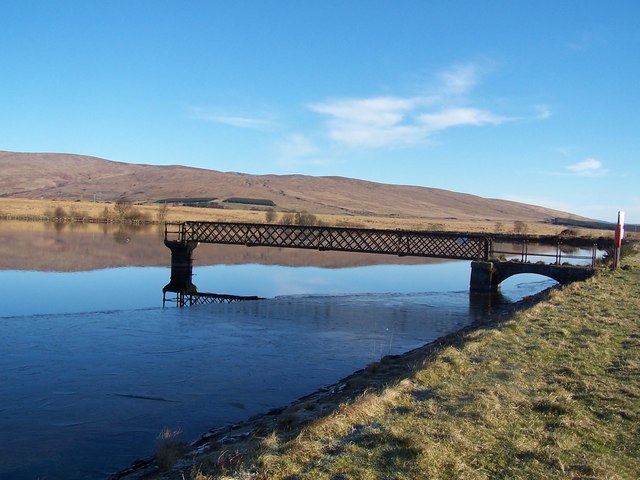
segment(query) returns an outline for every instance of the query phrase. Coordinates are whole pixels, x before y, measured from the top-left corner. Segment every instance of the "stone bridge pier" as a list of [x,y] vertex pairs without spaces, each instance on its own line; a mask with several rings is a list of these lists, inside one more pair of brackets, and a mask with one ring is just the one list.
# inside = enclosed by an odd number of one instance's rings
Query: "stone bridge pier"
[[190,294],[197,293],[197,288],[192,282],[192,273],[193,267],[192,252],[198,246],[198,242],[186,241],[175,241],[165,240],[165,244],[171,251],[171,273],[170,282],[163,288],[163,292],[173,292],[183,294]]
[[473,261],[471,264],[471,271],[470,290],[473,292],[495,292],[499,290],[499,286],[503,281],[512,276],[523,273],[528,273],[539,274],[551,278],[564,285],[572,282],[585,280],[590,277],[595,273],[595,269],[591,267],[567,265],[558,265],[531,263],[515,262],[485,261]]

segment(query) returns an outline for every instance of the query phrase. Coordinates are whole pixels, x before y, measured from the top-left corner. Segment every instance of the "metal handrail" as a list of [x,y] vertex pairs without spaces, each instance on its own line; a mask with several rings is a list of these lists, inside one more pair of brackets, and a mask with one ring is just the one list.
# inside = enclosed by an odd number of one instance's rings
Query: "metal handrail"
[[185,236],[185,232],[184,223],[164,223],[164,236],[165,240],[169,240],[184,241]]
[[[559,265],[565,260],[591,260],[591,267],[597,266],[598,242],[586,244],[586,239],[570,239],[550,236],[525,238],[524,236],[494,237],[478,233],[389,230],[319,226],[288,225],[224,222],[181,222],[183,223],[165,223],[165,240],[173,240],[183,242],[191,241],[209,243],[243,244],[249,246],[270,246],[300,248],[316,248],[320,250],[365,251],[372,253],[397,254],[403,256],[430,256],[442,258],[452,258],[469,259],[471,255],[445,254],[439,251],[432,255],[427,249],[410,247],[410,243],[424,239],[436,240],[441,239],[446,242],[463,242],[472,241],[475,245],[474,259],[490,260],[502,256],[518,256],[521,262],[529,262],[531,257],[554,258],[554,264]],[[563,252],[562,248],[568,246],[591,247],[590,255],[580,255]],[[556,247],[555,253],[531,253],[529,246],[539,244]],[[521,244],[518,251],[496,248],[498,243]],[[355,236],[345,240],[347,234]],[[356,236],[364,240],[354,240]],[[340,247],[335,244],[341,242]]]
[[249,246],[265,246],[372,253],[472,260],[489,259],[490,240],[483,234],[469,233],[371,229],[317,226],[288,225],[224,222],[186,222],[182,224],[181,241],[226,244],[241,244]]
[[547,257],[555,259],[554,264],[558,265],[562,264],[562,261],[567,259],[578,260],[590,260],[592,268],[593,267],[597,266],[597,257],[598,247],[596,243],[592,244],[590,254],[586,255],[574,254],[563,252],[562,248],[564,244],[560,243],[556,244],[556,249],[555,253],[536,252],[532,253],[529,252],[529,246],[530,242],[527,240],[523,240],[521,251],[505,250],[497,250],[494,245],[491,252],[493,258],[501,255],[506,256],[510,255],[519,256],[521,262],[528,262],[530,257]]

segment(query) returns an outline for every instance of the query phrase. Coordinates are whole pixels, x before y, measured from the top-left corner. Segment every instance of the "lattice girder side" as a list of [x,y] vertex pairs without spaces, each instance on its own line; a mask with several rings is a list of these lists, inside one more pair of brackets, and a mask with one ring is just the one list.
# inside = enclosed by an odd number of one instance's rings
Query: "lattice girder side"
[[189,305],[197,305],[220,304],[225,304],[237,302],[244,300],[239,298],[237,299],[215,296],[210,296],[194,294],[189,296]]
[[182,229],[183,241],[192,241],[204,243],[233,244],[326,250],[360,252],[468,260],[489,259],[490,241],[487,237],[477,234],[365,229],[334,227],[260,224],[217,222],[185,222]]
[[226,304],[245,301],[259,300],[262,298],[255,296],[241,296],[222,294],[199,292],[200,293],[184,294],[185,299],[183,302],[183,306],[188,304],[189,306],[194,305],[221,304]]

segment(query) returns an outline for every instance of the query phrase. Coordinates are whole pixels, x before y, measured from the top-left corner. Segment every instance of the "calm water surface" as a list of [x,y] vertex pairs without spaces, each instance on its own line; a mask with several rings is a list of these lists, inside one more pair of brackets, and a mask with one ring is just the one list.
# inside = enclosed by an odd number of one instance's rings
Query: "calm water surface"
[[[31,231],[28,238],[47,247],[22,261],[27,267],[6,263],[0,274],[3,296],[0,306],[0,478],[104,478],[138,458],[152,454],[156,437],[164,427],[182,430],[185,440],[193,440],[210,428],[243,419],[286,404],[325,385],[330,384],[385,355],[403,353],[467,325],[486,314],[486,306],[471,299],[468,290],[470,267],[468,262],[425,263],[412,265],[366,264],[381,261],[358,257],[359,266],[335,267],[262,265],[258,262],[210,265],[196,264],[194,282],[203,291],[267,297],[262,301],[183,308],[161,308],[162,287],[169,280],[169,268],[156,264],[170,259],[156,234],[120,236],[104,233]],[[513,301],[554,284],[535,276],[514,277],[503,289],[502,301]],[[47,250],[59,245],[58,257],[70,254],[63,266],[88,265],[85,271],[47,271]],[[225,250],[226,258],[242,257],[248,249]],[[316,256],[330,254],[313,252],[307,263],[316,264],[326,261]],[[136,250],[159,252],[140,262]],[[104,268],[90,268],[99,255]],[[259,252],[260,261],[268,261],[269,252]],[[114,257],[104,256],[107,245]],[[5,229],[4,242],[13,237]]]

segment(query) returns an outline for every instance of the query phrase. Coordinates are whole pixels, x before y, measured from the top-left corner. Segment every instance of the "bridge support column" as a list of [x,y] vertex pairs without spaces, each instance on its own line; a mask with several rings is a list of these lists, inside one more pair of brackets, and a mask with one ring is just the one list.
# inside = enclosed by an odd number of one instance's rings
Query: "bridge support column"
[[499,288],[499,282],[495,281],[496,268],[493,262],[485,261],[472,261],[471,266],[470,292],[497,292]]
[[192,282],[192,270],[193,266],[192,255],[193,250],[197,247],[198,242],[191,242],[173,241],[165,240],[165,244],[171,251],[171,273],[170,282],[163,288],[163,292],[174,292],[180,294],[191,294],[197,292],[197,288]]
[[520,262],[509,262],[473,261],[471,265],[471,275],[470,290],[473,292],[495,292],[499,290],[499,285],[505,280],[511,276],[524,273],[542,275],[552,279],[563,285],[577,281],[582,281],[592,276],[595,272],[595,268],[584,266],[562,265],[543,264]]

